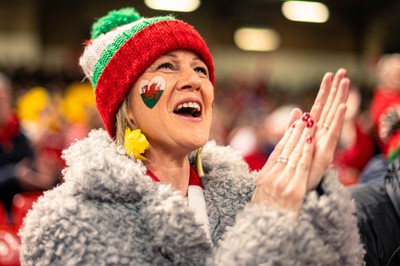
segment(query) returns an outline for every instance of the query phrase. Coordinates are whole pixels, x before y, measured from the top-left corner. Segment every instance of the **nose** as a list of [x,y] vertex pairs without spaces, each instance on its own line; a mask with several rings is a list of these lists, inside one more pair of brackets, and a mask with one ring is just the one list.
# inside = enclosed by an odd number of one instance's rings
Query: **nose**
[[193,69],[189,67],[184,69],[183,70],[180,74],[181,76],[178,82],[177,87],[182,90],[184,89],[199,90],[201,87],[202,81],[198,73]]

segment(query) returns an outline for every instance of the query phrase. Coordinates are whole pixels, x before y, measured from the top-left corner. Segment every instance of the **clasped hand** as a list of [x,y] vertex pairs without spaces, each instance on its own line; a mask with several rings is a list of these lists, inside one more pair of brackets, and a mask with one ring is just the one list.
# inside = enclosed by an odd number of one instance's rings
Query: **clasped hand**
[[336,74],[326,73],[322,80],[320,88],[314,103],[309,113],[304,113],[296,107],[291,113],[289,125],[284,135],[275,148],[264,167],[260,170],[252,200],[253,203],[263,203],[269,206],[290,210],[298,214],[307,192],[315,189],[321,181],[324,173],[332,163],[335,150],[338,141],[345,115],[348,90],[351,81],[346,77],[346,69],[339,69]]

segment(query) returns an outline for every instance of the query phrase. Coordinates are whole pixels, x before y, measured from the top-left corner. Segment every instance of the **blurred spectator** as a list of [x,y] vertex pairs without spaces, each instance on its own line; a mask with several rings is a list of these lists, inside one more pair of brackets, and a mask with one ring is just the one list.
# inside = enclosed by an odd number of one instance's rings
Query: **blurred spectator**
[[54,177],[54,165],[46,161],[46,158],[38,158],[35,161],[35,153],[29,141],[20,129],[20,125],[17,116],[12,107],[12,86],[10,80],[4,74],[0,73],[0,166],[0,199],[4,205],[9,216],[10,222],[12,222],[11,208],[14,195],[27,191],[47,189],[54,185],[55,181],[58,177]]
[[378,63],[377,68],[378,85],[376,88],[375,93],[371,102],[370,111],[371,120],[373,129],[381,154],[373,157],[361,174],[360,182],[364,183],[373,182],[383,183],[384,177],[387,170],[387,160],[396,158],[399,155],[400,131],[397,130],[400,128],[400,54],[386,54],[381,57]]
[[58,94],[50,94],[45,88],[36,86],[30,89],[24,94],[17,99],[17,112],[21,122],[22,129],[33,145],[38,158],[46,158],[49,165],[52,165],[52,175],[56,175],[61,176],[61,169],[65,167],[64,162],[61,158],[62,150],[67,147],[65,133],[67,129],[67,124],[62,112],[62,96]]
[[72,82],[65,90],[62,108],[63,113],[69,124],[65,134],[65,138],[66,146],[68,146],[72,143],[85,137],[91,129],[103,127],[103,124],[95,105],[95,97],[92,85],[88,82]]
[[285,104],[273,110],[270,114],[265,117],[263,128],[264,126],[264,132],[263,143],[264,151],[268,156],[272,152],[275,146],[278,142],[283,136],[288,126],[287,124],[289,120],[291,111],[295,108],[300,108],[299,106],[292,104]]
[[222,107],[214,105],[213,113],[213,117],[212,124],[210,132],[210,136],[209,138],[217,143],[217,144],[222,145],[227,145],[227,137],[228,133],[229,133],[227,128],[228,120],[225,114],[227,113]]
[[246,126],[241,126],[233,130],[229,139],[229,145],[236,150],[240,151],[244,160],[248,163],[250,170],[260,170],[264,165],[268,158],[268,157],[264,152],[260,141],[259,132],[258,128],[254,125],[250,124]]

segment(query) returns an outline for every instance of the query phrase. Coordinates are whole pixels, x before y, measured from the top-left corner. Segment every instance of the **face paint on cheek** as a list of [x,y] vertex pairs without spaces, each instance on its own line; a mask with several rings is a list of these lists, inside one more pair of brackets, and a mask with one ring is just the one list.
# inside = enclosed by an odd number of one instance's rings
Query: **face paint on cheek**
[[145,80],[140,81],[139,86],[139,92],[143,101],[145,105],[151,109],[155,106],[161,97],[164,91],[166,85],[165,80],[164,78],[160,76],[155,76],[151,81]]

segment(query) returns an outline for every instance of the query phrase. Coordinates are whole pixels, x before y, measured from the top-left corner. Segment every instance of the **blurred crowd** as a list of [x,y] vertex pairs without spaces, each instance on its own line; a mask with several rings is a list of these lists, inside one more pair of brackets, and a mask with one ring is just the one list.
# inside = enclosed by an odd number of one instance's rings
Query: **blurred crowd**
[[51,188],[62,181],[61,172],[65,165],[61,155],[63,150],[76,140],[84,138],[90,129],[101,127],[101,121],[96,110],[93,90],[90,83],[72,79],[65,76],[51,76],[40,73],[32,73],[22,70],[17,70],[11,73],[4,70],[0,72],[0,198],[1,208],[6,210],[6,218],[9,224],[15,223],[15,218],[13,214],[14,195],[27,192],[41,192]]
[[[79,73],[55,73],[22,69],[10,70],[0,68],[0,97],[1,101],[0,122],[0,189],[1,201],[8,214],[8,219],[12,224],[12,200],[16,194],[31,191],[44,191],[62,182],[62,171],[64,164],[61,155],[62,151],[73,142],[86,136],[91,129],[103,127],[95,106],[94,92],[89,82],[84,81]],[[362,88],[353,82],[349,93],[347,114],[333,166],[338,171],[341,181],[345,186],[364,182],[383,182],[382,174],[386,171],[388,158],[396,155],[397,143],[399,138],[395,132],[397,120],[400,115],[400,94],[400,54],[384,55],[376,68],[376,86],[371,88]],[[295,106],[308,111],[318,89],[319,80],[309,89],[283,92],[278,88],[271,88],[265,78],[241,78],[233,75],[227,78],[218,80],[215,89],[217,101],[214,105],[214,116],[211,138],[219,144],[229,145],[241,152],[252,170],[260,170],[277,142],[285,132],[290,112]]]

